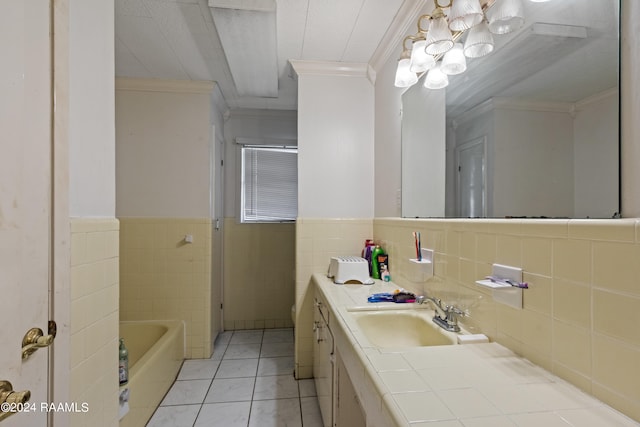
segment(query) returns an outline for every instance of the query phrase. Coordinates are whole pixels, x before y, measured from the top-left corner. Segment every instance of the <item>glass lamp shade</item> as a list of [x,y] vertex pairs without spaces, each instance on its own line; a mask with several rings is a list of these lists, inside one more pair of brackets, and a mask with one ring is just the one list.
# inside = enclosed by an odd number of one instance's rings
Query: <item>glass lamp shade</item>
[[415,42],[414,42],[412,51],[411,56],[411,60],[410,71],[417,73],[423,72],[429,69],[435,65],[435,60],[433,56],[429,55],[425,52],[426,40],[420,40]]
[[493,34],[504,34],[512,32],[520,28],[524,23],[524,8],[521,0],[497,0],[492,7],[489,8],[486,13],[489,29]]
[[487,22],[481,22],[481,23],[472,28],[468,33],[464,45],[464,56],[471,58],[476,58],[484,56],[492,52],[494,48],[493,36],[488,27]]
[[427,54],[435,56],[446,52],[453,47],[454,44],[452,34],[444,17],[439,17],[431,20],[426,38],[426,46],[425,50]]
[[481,5],[480,4],[480,0],[457,0],[452,2],[450,12],[448,16],[449,22],[449,28],[453,31],[464,31],[482,22],[484,17]]
[[398,87],[403,88],[411,86],[416,83],[418,79],[415,73],[411,72],[410,67],[410,58],[401,58],[398,62],[395,79],[395,86]]
[[444,55],[440,68],[442,72],[448,75],[455,75],[463,73],[467,67],[466,60],[465,56],[463,52],[463,45],[460,43],[455,43],[453,48],[451,49]]
[[443,73],[439,66],[437,66],[430,69],[426,75],[424,83],[424,87],[430,89],[438,89],[445,88],[449,83],[447,74]]

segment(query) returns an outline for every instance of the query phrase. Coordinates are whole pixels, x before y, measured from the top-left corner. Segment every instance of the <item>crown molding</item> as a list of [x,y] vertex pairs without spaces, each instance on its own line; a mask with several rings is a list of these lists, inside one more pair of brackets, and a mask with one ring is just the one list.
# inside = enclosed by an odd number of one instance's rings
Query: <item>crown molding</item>
[[416,33],[410,28],[416,25],[417,20],[430,0],[421,0],[417,1],[409,0],[405,0],[387,30],[369,62],[372,68],[378,73],[394,52],[397,54],[401,53],[403,39],[406,35]]
[[321,75],[332,76],[355,77],[366,77],[373,85],[375,82],[375,72],[368,63],[354,63],[346,62],[324,61],[298,60],[290,59],[289,61],[293,69],[298,76],[303,75]]
[[160,79],[149,79],[127,78],[115,78],[115,90],[132,91],[159,92],[190,93],[199,94],[210,94],[216,86],[216,82],[210,81],[170,80]]
[[262,118],[265,117],[280,118],[297,120],[297,110],[286,110],[264,109],[253,109],[241,108],[235,109],[236,108],[228,110],[228,117]]
[[576,109],[576,104],[565,102],[553,102],[531,101],[514,98],[496,97],[487,100],[470,109],[452,121],[453,128],[455,128],[476,118],[482,114],[498,109],[504,109],[520,111],[530,111],[574,114]]
[[551,112],[560,113],[571,113],[575,111],[575,104],[570,102],[560,102],[538,101],[525,100],[516,98],[495,97],[490,100],[494,109],[505,109],[525,111]]
[[575,103],[575,110],[580,111],[588,107],[592,104],[600,102],[608,98],[613,97],[618,97],[619,91],[617,87],[615,88],[609,89],[598,93],[579,101]]
[[276,10],[276,0],[208,0],[208,8],[224,8],[250,11],[273,12]]

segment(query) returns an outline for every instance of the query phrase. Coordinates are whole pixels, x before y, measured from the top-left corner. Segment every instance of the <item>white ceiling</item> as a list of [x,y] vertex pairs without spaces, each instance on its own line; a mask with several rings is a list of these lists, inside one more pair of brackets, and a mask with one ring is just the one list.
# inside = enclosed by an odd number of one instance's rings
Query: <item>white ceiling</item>
[[[368,63],[374,67],[387,59],[384,55],[399,56],[403,36],[414,32],[417,15],[434,6],[432,0],[115,0],[115,61],[117,77],[126,77],[216,81],[229,109],[246,108],[296,110],[297,106],[297,82],[288,61],[292,59],[357,63]],[[527,61],[510,62],[498,53],[513,39],[521,38],[516,34],[498,37],[496,53],[479,60],[472,60],[466,73],[453,77],[447,91],[448,113],[463,112],[491,96],[542,97],[549,100],[573,102],[591,94],[586,89],[596,93],[614,85],[617,78],[617,0],[590,2],[586,0],[557,0],[544,3],[524,1],[527,23],[521,31],[525,31],[532,22],[540,22],[586,26],[589,36],[585,47],[566,45],[562,61],[551,53],[557,49],[537,43],[513,45]],[[276,4],[276,22],[277,72],[272,79],[277,79],[277,96],[241,96],[235,84],[212,16],[213,4],[248,9]],[[253,44],[266,35],[247,27],[245,44]],[[472,90],[473,81],[482,82],[483,91]],[[472,72],[474,68],[489,74],[474,76]],[[488,76],[497,84],[491,89]],[[247,67],[257,67],[250,62]]]
[[[217,82],[229,108],[296,109],[297,87],[288,59],[369,63],[405,1],[414,5],[424,4],[425,0],[277,0],[276,24],[277,38],[278,97],[240,96],[235,86],[207,0],[115,0],[115,60],[117,77],[174,79],[181,80],[211,80]],[[246,44],[262,36],[246,28]],[[240,5],[249,4],[257,0],[234,0]]]

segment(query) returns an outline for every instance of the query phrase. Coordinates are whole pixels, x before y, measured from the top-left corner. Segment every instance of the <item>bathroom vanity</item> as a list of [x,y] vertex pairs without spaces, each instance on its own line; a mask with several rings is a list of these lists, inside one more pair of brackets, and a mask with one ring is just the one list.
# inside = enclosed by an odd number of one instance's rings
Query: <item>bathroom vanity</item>
[[537,425],[556,426],[599,426],[603,425],[634,426],[638,424],[596,399],[497,343],[458,344],[457,334],[445,331],[429,321],[435,313],[424,304],[367,303],[367,297],[372,293],[391,292],[396,288],[395,284],[378,281],[373,285],[337,285],[320,273],[312,277],[314,288],[314,374],[324,425],[340,427],[364,426],[371,427],[414,426],[418,423],[434,422],[439,426]]

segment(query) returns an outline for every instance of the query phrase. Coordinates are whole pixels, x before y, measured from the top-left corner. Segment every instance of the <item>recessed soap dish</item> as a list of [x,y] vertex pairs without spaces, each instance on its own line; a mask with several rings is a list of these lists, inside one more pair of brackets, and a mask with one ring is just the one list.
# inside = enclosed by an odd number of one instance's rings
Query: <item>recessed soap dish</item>
[[[523,303],[523,288],[506,283],[499,280],[498,281],[487,279],[475,281],[478,285],[492,289],[492,295],[494,300],[517,309],[522,309]],[[523,274],[521,268],[514,267],[498,264],[492,264],[492,277],[494,277],[515,283],[521,284]]]

